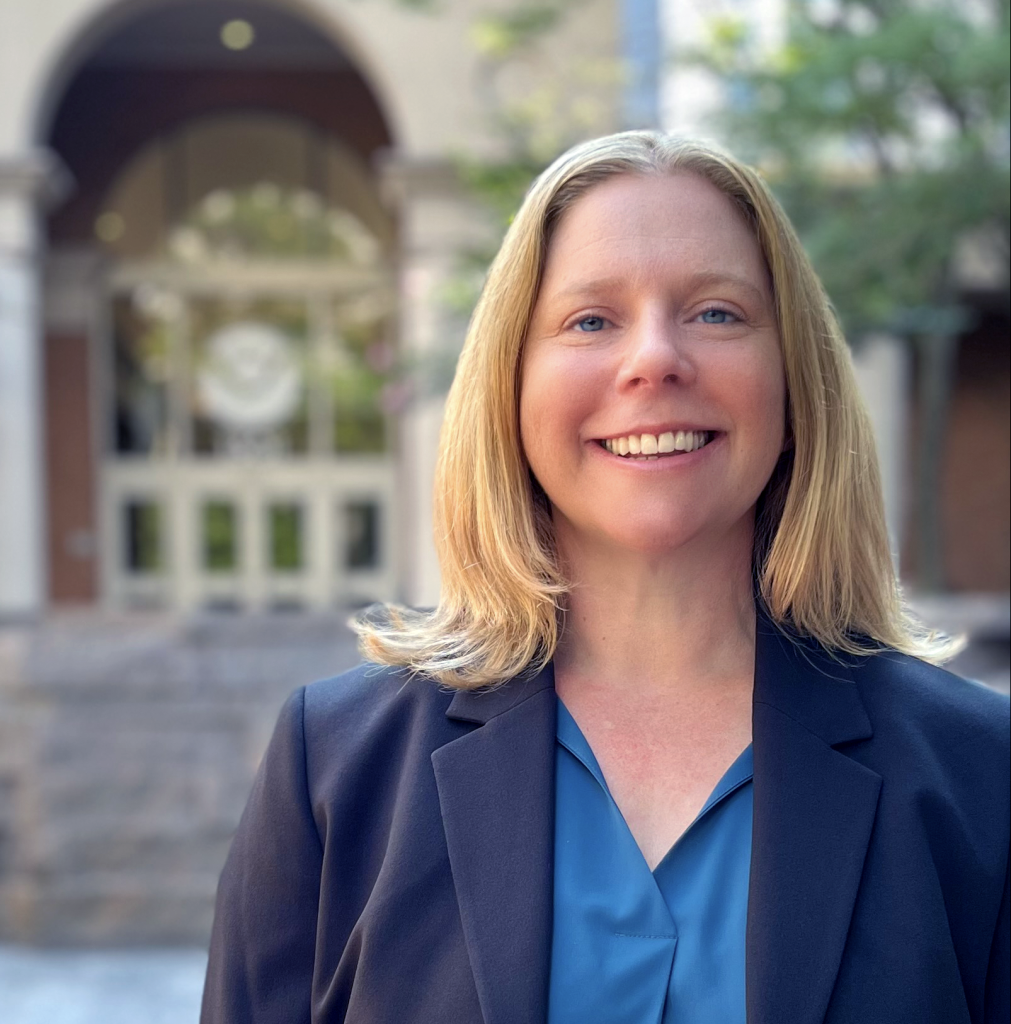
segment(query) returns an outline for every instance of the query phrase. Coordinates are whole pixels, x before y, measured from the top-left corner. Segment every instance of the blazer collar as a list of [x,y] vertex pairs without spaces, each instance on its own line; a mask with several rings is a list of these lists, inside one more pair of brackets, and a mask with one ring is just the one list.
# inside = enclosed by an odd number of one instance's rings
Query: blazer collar
[[481,726],[436,750],[432,756],[453,878],[458,898],[463,929],[485,1024],[513,1024],[518,1020],[538,1024],[546,1020],[552,931],[555,737],[556,715],[553,668],[550,664],[535,675],[521,676],[490,692],[457,692],[446,713],[449,718]]
[[522,674],[493,689],[472,691],[461,690],[456,692],[446,712],[446,716],[453,720],[483,725],[492,719],[513,709],[530,697],[544,690],[549,690],[554,694],[554,679],[553,664],[549,663],[538,672]]
[[873,731],[853,676],[854,657],[846,655],[833,656],[812,640],[791,636],[774,623],[760,606],[756,620],[756,649],[753,705],[773,707],[831,746],[871,738]]
[[[853,677],[853,659],[836,660],[815,644],[787,636],[760,611],[757,622],[753,715],[754,797],[753,840],[746,945],[747,1024],[821,1024],[842,956],[876,809],[881,778],[835,748],[870,738],[872,729]],[[485,1024],[542,1023],[547,1015],[553,897],[554,772],[556,715],[553,668],[550,664],[536,674],[521,676],[490,692],[457,692],[446,713],[449,718],[479,726],[432,754],[450,860],[464,932]]]
[[853,677],[854,658],[834,658],[814,643],[788,637],[761,613],[758,619],[753,717],[753,834],[746,944],[747,1024],[820,1024],[824,1019],[843,952],[876,811],[881,778],[835,747],[871,738],[872,729]]

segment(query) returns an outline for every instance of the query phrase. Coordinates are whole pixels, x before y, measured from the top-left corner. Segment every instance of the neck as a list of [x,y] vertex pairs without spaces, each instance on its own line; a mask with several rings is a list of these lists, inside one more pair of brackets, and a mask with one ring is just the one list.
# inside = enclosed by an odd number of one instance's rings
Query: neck
[[601,548],[559,536],[559,549],[573,584],[567,605],[561,641],[555,658],[556,678],[563,680],[562,689],[575,687],[656,697],[681,695],[751,684],[754,663],[755,617],[751,564],[751,534],[721,538],[715,543],[695,543],[663,556]]

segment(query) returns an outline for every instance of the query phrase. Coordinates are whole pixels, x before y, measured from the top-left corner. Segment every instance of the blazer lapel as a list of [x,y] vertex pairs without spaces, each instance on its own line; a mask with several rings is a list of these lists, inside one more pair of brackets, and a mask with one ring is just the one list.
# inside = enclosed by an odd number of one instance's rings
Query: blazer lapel
[[881,777],[835,749],[835,745],[869,738],[873,731],[847,666],[811,644],[789,639],[760,613],[758,623],[753,720],[754,783],[754,824],[746,944],[746,991],[748,1024],[820,1024],[824,1019],[842,955],[874,819]]
[[459,904],[464,935],[486,1024],[512,1024],[518,1020],[535,1024],[546,1021],[552,925],[554,781],[556,710],[553,674],[550,664],[535,677],[514,679],[497,690],[482,693],[460,692],[454,697],[446,716],[475,724],[478,728],[436,750],[432,755],[453,877]]

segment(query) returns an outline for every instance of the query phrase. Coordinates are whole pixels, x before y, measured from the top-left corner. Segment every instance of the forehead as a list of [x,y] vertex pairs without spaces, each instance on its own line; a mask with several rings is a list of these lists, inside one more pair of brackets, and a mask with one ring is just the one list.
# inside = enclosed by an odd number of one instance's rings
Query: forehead
[[731,274],[752,280],[756,286],[767,286],[767,271],[761,248],[745,216],[733,200],[704,178],[688,173],[648,176],[630,174],[617,176],[587,190],[560,218],[547,249],[543,286],[563,286],[570,279],[603,272],[636,275],[657,271],[665,273]]

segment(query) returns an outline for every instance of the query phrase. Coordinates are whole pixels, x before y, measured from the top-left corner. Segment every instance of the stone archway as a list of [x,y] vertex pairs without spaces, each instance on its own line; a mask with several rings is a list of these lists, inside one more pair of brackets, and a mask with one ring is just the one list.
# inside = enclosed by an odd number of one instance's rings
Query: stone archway
[[[133,544],[115,524],[120,511],[111,511],[99,470],[109,451],[106,401],[110,392],[107,338],[113,313],[102,303],[109,267],[117,261],[119,237],[108,226],[120,213],[106,208],[112,190],[139,153],[158,149],[160,186],[149,187],[150,201],[165,208],[163,219],[180,221],[213,188],[214,171],[194,164],[191,126],[206,118],[289,120],[321,155],[333,143],[364,167],[393,142],[387,121],[370,87],[346,54],[315,27],[283,6],[236,0],[204,0],[144,7],[118,23],[80,62],[53,111],[46,144],[59,155],[76,183],[72,195],[49,214],[49,251],[45,311],[49,593],[53,602],[117,601],[127,591],[109,581],[121,578],[110,569]],[[222,44],[224,25],[245,24],[258,41],[239,51]],[[170,589],[169,607],[194,607],[195,590],[183,583]],[[340,589],[318,581],[311,589],[316,606],[332,603]],[[235,261],[223,271],[231,292],[250,292]],[[395,574],[388,563],[379,592],[345,593],[346,597],[389,596]],[[191,557],[182,548],[201,543],[182,528],[174,546],[177,561]],[[319,186],[320,169],[307,167],[301,182],[289,183],[305,192]],[[331,516],[307,493],[301,515]],[[276,171],[262,147],[249,155],[264,164],[263,183]],[[333,539],[313,548],[332,563]],[[375,532],[375,514],[369,513],[362,528]],[[176,508],[174,522],[198,513]],[[127,520],[138,507],[135,500],[121,510]],[[165,255],[151,251],[138,254],[149,262]],[[373,206],[378,205],[378,186],[372,178]],[[252,166],[250,185],[261,178]]]

